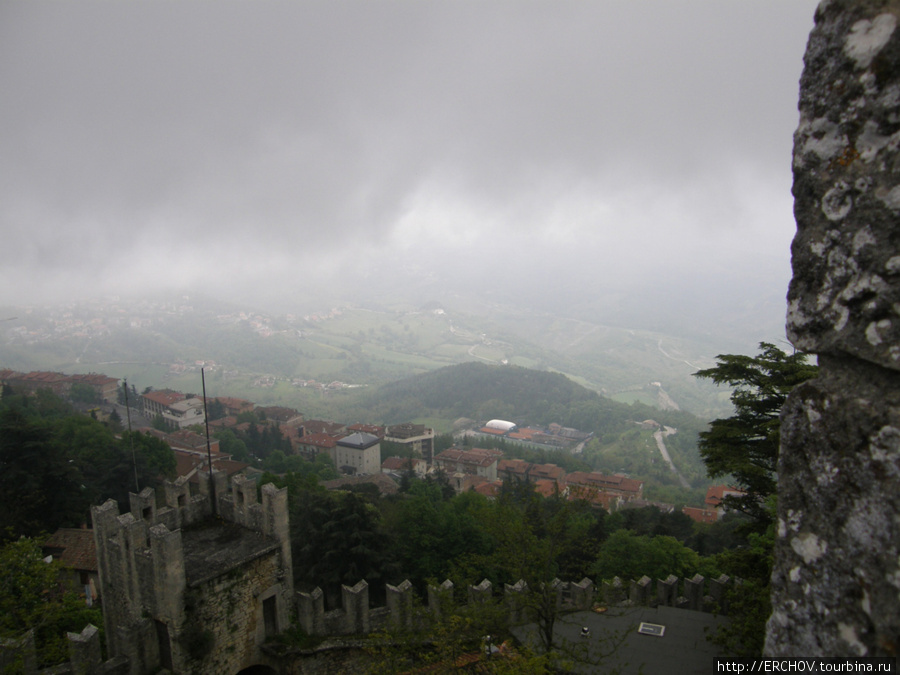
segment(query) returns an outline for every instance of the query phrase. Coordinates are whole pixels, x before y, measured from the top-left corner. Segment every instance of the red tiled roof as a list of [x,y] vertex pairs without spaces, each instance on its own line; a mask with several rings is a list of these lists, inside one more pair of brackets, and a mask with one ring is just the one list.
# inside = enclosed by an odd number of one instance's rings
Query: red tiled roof
[[722,500],[726,496],[743,496],[745,493],[735,488],[724,485],[718,485],[709,487],[706,495],[705,502],[708,506],[715,507],[719,506]]
[[315,433],[305,435],[299,438],[297,442],[301,445],[306,445],[328,449],[335,447],[337,443],[337,439],[326,433]]
[[72,382],[80,382],[96,386],[106,386],[114,383],[117,384],[120,380],[102,374],[94,373],[90,373],[86,374],[77,374],[69,376]]
[[476,448],[465,450],[458,448],[448,448],[440,453],[435,457],[435,461],[450,462],[457,462],[485,467],[489,466],[496,461],[502,456],[502,452]]
[[566,475],[564,470],[559,466],[552,464],[533,464],[529,470],[529,476],[533,478],[542,478],[557,481],[561,481]]
[[339,423],[320,420],[306,420],[303,424],[305,431],[310,434],[329,434],[334,435],[341,434],[343,435],[346,428],[345,425]]
[[619,475],[607,475],[597,472],[571,472],[566,477],[567,484],[575,484],[598,488],[638,494],[642,491],[643,481],[638,480]]
[[68,380],[68,376],[61,373],[34,371],[24,375],[20,379],[24,381],[46,383],[54,383],[63,382]]
[[620,502],[621,496],[610,492],[606,492],[589,486],[579,485],[568,485],[568,498],[570,501],[583,500],[595,505],[600,505],[609,511],[613,510]]
[[499,460],[497,470],[500,472],[513,473],[519,475],[526,475],[532,465],[524,460],[520,459],[504,459]]
[[689,516],[694,521],[702,523],[712,523],[718,521],[718,513],[713,509],[704,509],[686,506],[681,510],[684,514]]
[[387,458],[382,464],[382,469],[386,469],[390,471],[406,471],[411,468],[415,468],[419,463],[423,463],[424,460],[417,458],[404,458],[395,456]]
[[475,486],[473,489],[478,493],[490,498],[494,498],[498,496],[502,487],[502,481],[496,481],[492,482],[485,482]]
[[562,491],[561,487],[556,480],[541,479],[534,482],[534,486],[535,492],[545,497],[550,497],[561,493]]
[[63,528],[58,530],[46,540],[42,546],[44,553],[62,561],[65,566],[78,570],[97,572],[98,568],[95,543],[92,529]]
[[385,435],[385,428],[381,426],[361,423],[357,423],[346,427],[349,431],[366,433],[374,435],[380,439],[383,439]]
[[186,395],[180,392],[169,390],[155,390],[141,395],[145,398],[165,406],[169,406],[173,404],[186,399]]
[[[207,457],[204,453],[173,449],[176,460],[176,472],[178,476],[187,476],[190,482],[195,483],[199,482],[195,470],[205,470]],[[213,456],[213,469],[222,471],[231,476],[247,468],[249,464],[230,459]]]

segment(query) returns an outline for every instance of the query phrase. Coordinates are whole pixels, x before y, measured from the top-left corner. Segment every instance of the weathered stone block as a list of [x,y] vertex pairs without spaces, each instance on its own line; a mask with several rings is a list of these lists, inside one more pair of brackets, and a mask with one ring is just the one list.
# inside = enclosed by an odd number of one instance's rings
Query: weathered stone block
[[602,593],[605,603],[611,606],[618,605],[624,602],[627,597],[624,582],[619,577],[615,577],[610,581],[603,580],[602,585]]
[[427,590],[429,611],[438,619],[446,615],[453,603],[453,593],[454,585],[450,580],[446,580],[439,586],[429,585]]
[[673,607],[677,605],[678,578],[673,575],[669,575],[665,580],[658,580],[657,585],[657,597],[658,605]]
[[469,585],[468,590],[468,600],[470,604],[482,603],[490,601],[492,594],[492,583],[487,579],[485,579],[476,586]]
[[390,623],[403,629],[411,629],[413,625],[414,615],[414,590],[409,580],[405,580],[398,586],[394,586],[386,583],[386,598],[387,608],[390,612]]
[[631,580],[630,599],[632,604],[636,606],[648,606],[651,604],[652,592],[652,580],[645,575],[639,580]]
[[703,609],[703,595],[704,577],[698,574],[693,577],[684,579],[684,595],[687,601],[688,608],[694,610],[699,611]]
[[91,675],[99,670],[102,659],[99,631],[97,627],[89,624],[79,633],[66,633],[68,638],[71,669],[73,675]]
[[820,377],[795,388],[782,412],[777,534],[772,585],[773,612],[768,624],[765,654],[772,656],[896,656],[900,645],[900,381],[900,31],[900,0],[835,0],[820,3],[807,49],[800,91],[800,121],[794,141],[794,193],[796,225],[787,324],[789,336],[797,348],[819,354]]

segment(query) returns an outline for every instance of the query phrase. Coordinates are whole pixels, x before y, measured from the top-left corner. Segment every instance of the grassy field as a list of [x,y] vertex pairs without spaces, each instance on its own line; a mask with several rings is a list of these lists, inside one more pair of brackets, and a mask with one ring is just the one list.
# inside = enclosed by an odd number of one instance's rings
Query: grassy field
[[[501,308],[477,315],[394,309],[380,311],[346,307],[313,320],[273,319],[269,336],[253,329],[248,321],[218,321],[215,316],[159,316],[148,328],[132,329],[124,325],[96,338],[60,337],[26,347],[16,343],[0,344],[0,367],[28,370],[58,370],[64,372],[101,372],[127,380],[141,390],[148,386],[200,391],[199,372],[171,376],[169,366],[175,363],[193,364],[195,360],[215,361],[219,366],[206,372],[210,393],[239,396],[264,403],[276,403],[325,411],[336,402],[352,401],[352,392],[324,395],[289,384],[295,378],[326,383],[335,381],[372,387],[456,363],[477,361],[559,371],[584,386],[621,401],[657,404],[653,394],[644,388],[656,380],[682,408],[711,419],[729,411],[728,393],[691,376],[694,371],[714,365],[715,345],[643,331],[623,329],[528,312],[511,313]],[[260,375],[274,376],[277,382],[270,389],[252,386]]]

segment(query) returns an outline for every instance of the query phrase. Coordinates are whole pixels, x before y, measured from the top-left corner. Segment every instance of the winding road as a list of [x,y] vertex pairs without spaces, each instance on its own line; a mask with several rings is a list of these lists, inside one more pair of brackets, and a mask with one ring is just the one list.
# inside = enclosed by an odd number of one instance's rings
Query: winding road
[[676,433],[678,431],[671,427],[665,427],[665,431],[661,430],[656,431],[653,435],[659,450],[664,460],[669,466],[671,470],[676,476],[683,487],[689,489],[691,487],[688,481],[682,476],[673,463],[666,447],[664,439],[668,435]]

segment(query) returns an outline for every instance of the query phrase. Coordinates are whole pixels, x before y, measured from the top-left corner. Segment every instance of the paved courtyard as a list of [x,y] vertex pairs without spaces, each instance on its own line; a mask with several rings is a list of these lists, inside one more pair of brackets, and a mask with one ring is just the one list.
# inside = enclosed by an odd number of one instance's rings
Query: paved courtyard
[[[578,657],[579,663],[574,663],[572,672],[586,673],[617,672],[626,675],[658,675],[675,673],[685,675],[714,672],[716,656],[723,656],[721,650],[706,639],[706,635],[727,619],[707,613],[661,606],[656,608],[645,607],[611,608],[602,615],[588,610],[565,615],[558,620],[554,631],[559,643],[571,648]],[[536,625],[528,625],[513,629],[514,634],[524,642],[537,643]],[[663,636],[640,634],[637,629],[642,622],[665,626]],[[590,629],[590,637],[581,637],[583,626]],[[612,655],[605,655],[614,648]]]

